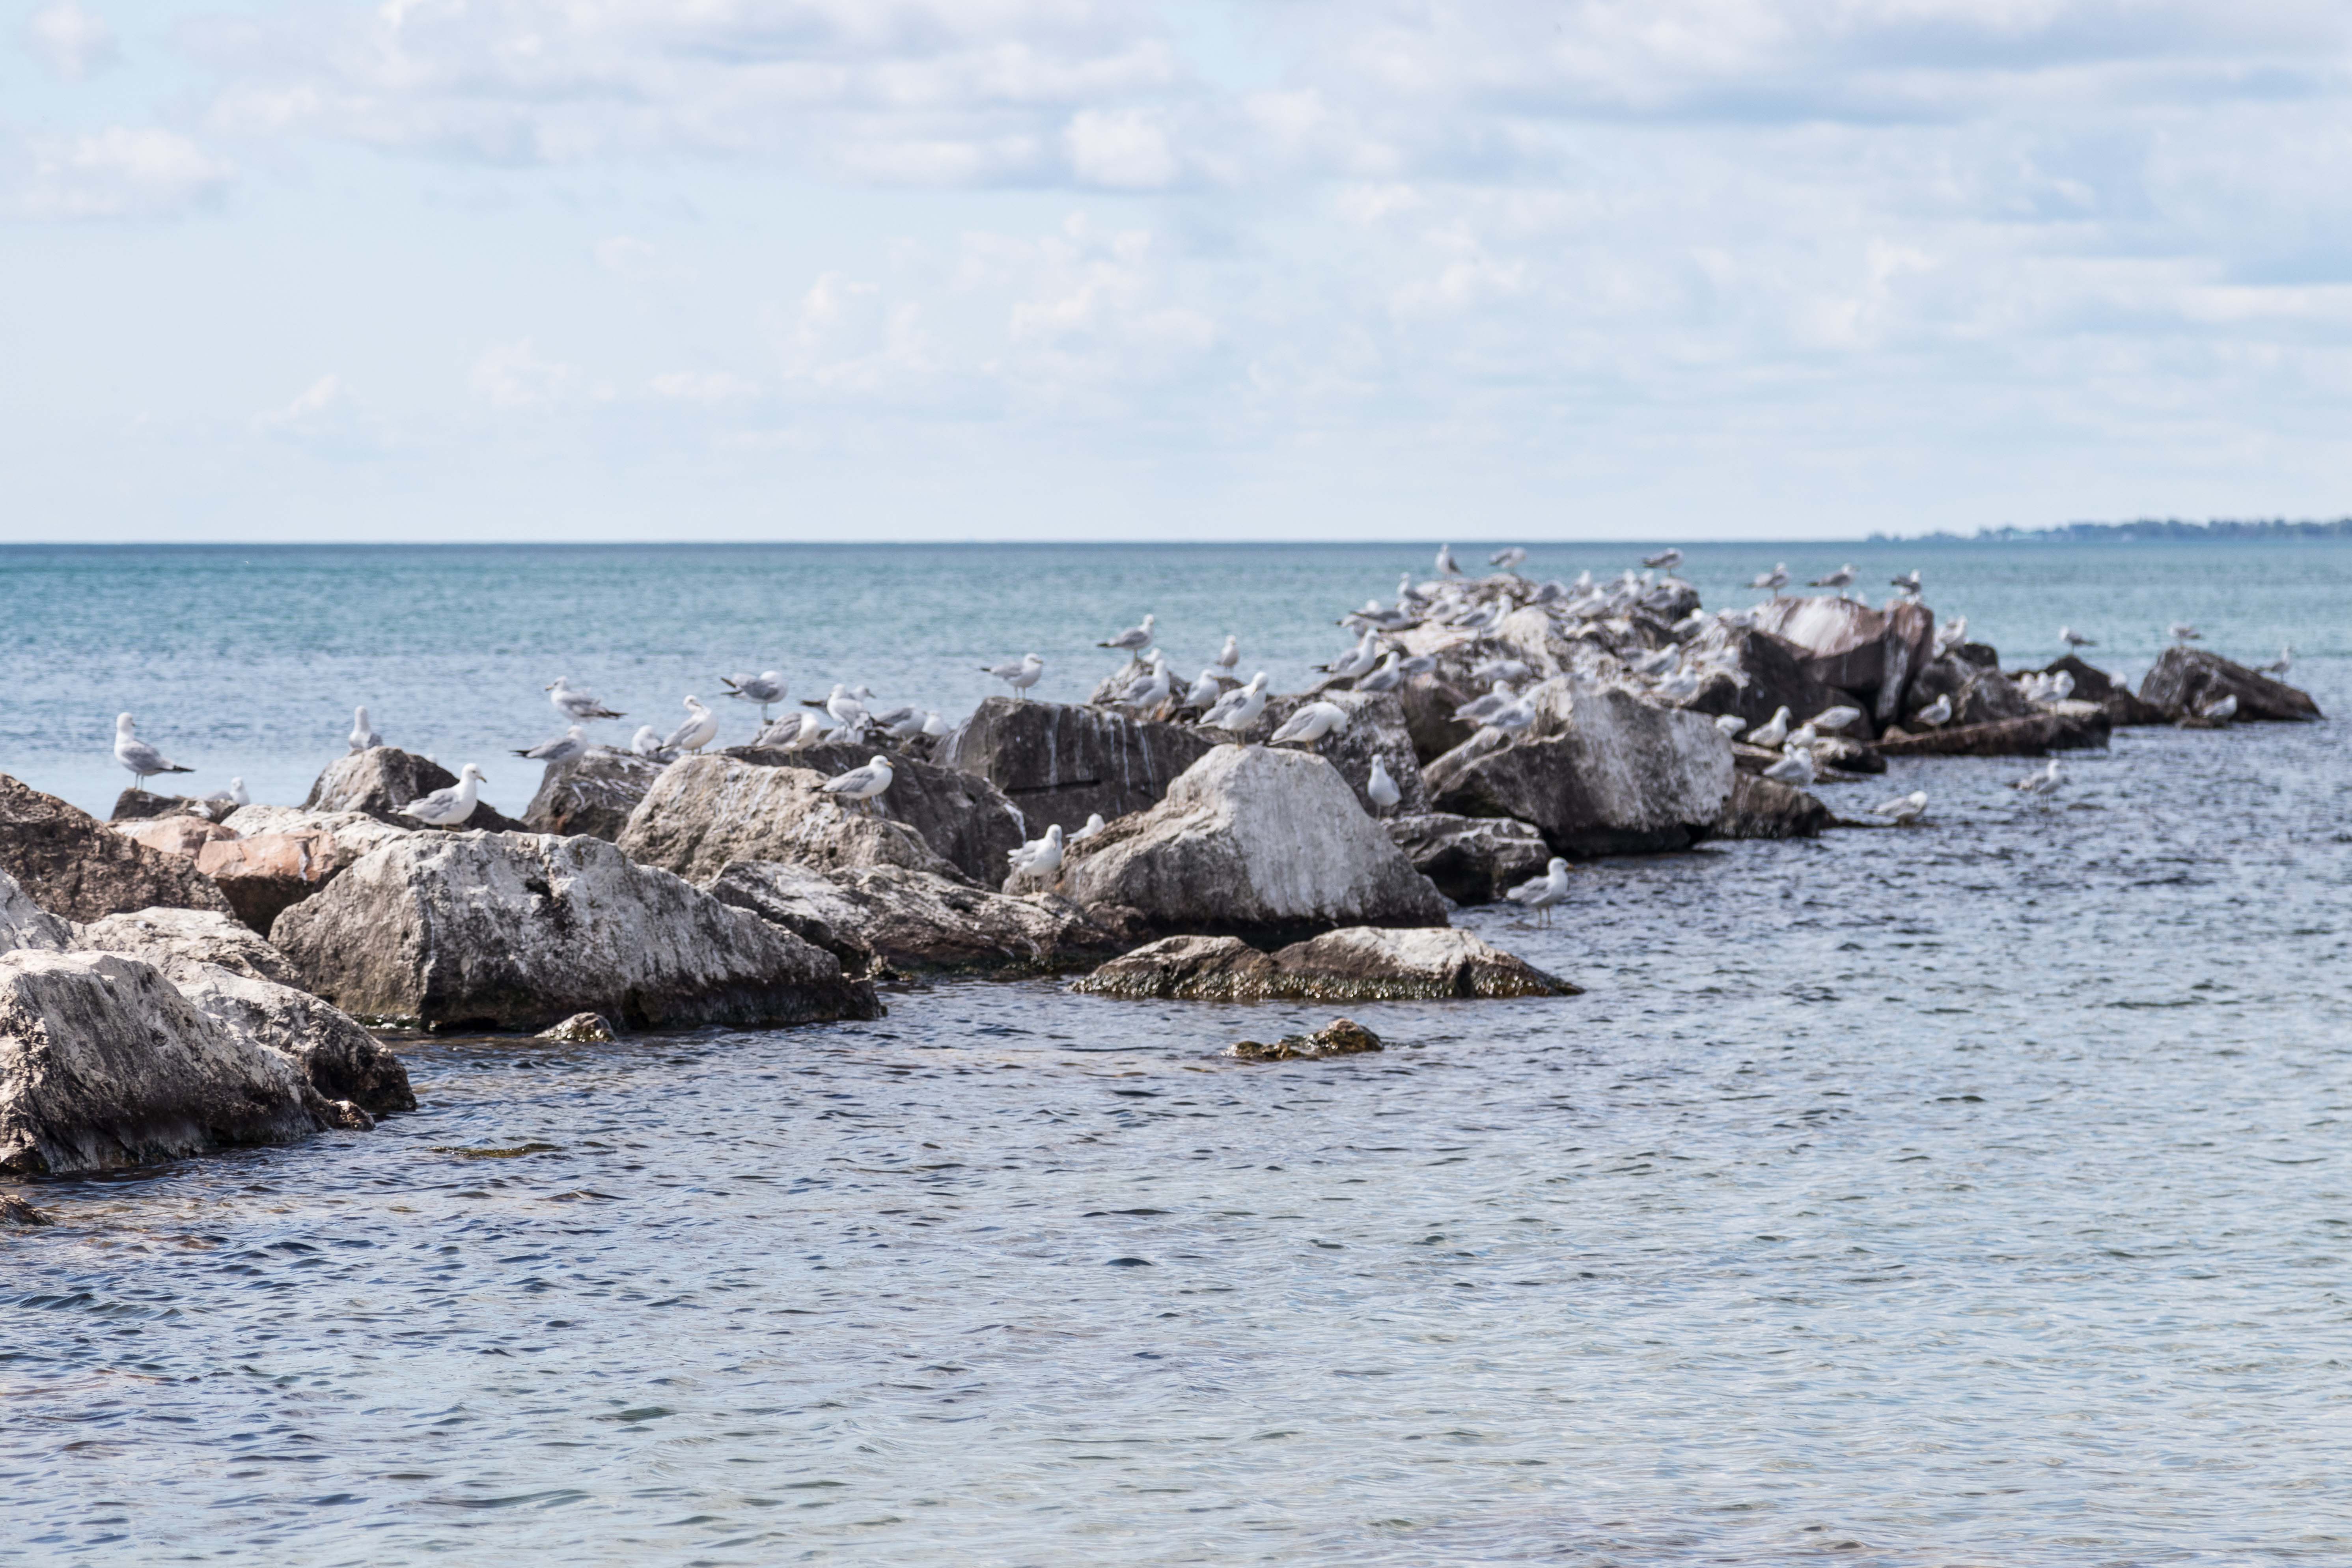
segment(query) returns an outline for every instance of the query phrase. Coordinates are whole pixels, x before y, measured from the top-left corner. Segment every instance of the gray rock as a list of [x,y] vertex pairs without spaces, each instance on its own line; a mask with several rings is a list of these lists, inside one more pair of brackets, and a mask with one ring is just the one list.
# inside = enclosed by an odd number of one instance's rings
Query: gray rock
[[285,957],[266,939],[235,919],[216,912],[168,909],[154,909],[108,916],[75,928],[71,945],[82,951],[111,952],[138,959],[170,973],[179,963],[210,964],[240,975],[284,985],[299,985],[301,977]]
[[40,909],[70,921],[88,921],[113,913],[161,906],[230,911],[230,904],[217,887],[185,856],[156,850],[138,843],[63,801],[0,774],[0,867]]
[[[994,886],[1003,876],[1009,852],[1024,842],[1023,816],[997,786],[971,772],[916,757],[903,750],[891,756],[895,782],[876,804],[886,815],[912,827],[928,846],[959,873],[984,886]],[[733,749],[722,754],[753,763],[811,768],[828,778],[864,765],[877,752],[875,747],[827,744],[796,753],[753,748]]]
[[2235,721],[2307,721],[2323,717],[2315,700],[2303,691],[2205,650],[2177,645],[2167,648],[2143,679],[2138,693],[2140,700],[2170,719],[2197,717],[2203,708],[2231,695],[2238,699]]
[[1267,955],[1232,937],[1179,936],[1158,942],[1110,961],[1071,986],[1078,993],[1134,998],[1237,1001],[1278,1000],[1433,1000],[1577,994],[1579,988],[1538,970],[1465,931],[1449,928],[1397,929],[1358,927],[1334,931]]
[[538,1038],[565,1043],[590,1044],[614,1042],[617,1037],[609,1021],[596,1013],[583,1011],[539,1033]]
[[1809,793],[1742,770],[1736,774],[1732,794],[1715,826],[1714,837],[1727,839],[1782,839],[1815,837],[1836,822],[1827,805]]
[[1186,725],[1149,721],[1104,709],[991,697],[940,742],[937,761],[987,779],[1021,814],[1029,838],[1042,836],[1052,824],[1074,832],[1096,813],[1109,821],[1158,804],[1171,782],[1217,743],[1210,734]]
[[197,867],[215,880],[246,925],[265,935],[283,910],[314,894],[370,849],[425,829],[394,826],[356,812],[313,813],[289,807],[253,805],[240,808],[223,824],[238,837],[207,842],[197,849]]
[[1333,1057],[1380,1052],[1385,1048],[1381,1039],[1371,1031],[1349,1019],[1339,1018],[1319,1029],[1305,1035],[1283,1037],[1271,1044],[1244,1039],[1234,1044],[1223,1054],[1244,1060],[1264,1061],[1328,1058]]
[[839,958],[848,970],[871,973],[878,965],[899,971],[1050,972],[1092,962],[1131,944],[1123,927],[1103,924],[1066,899],[1046,894],[1019,897],[986,891],[938,875],[890,866],[820,872],[803,866],[758,862],[732,862],[706,885],[712,897],[764,919]]
[[764,1025],[879,1016],[870,985],[844,979],[836,959],[664,871],[634,863],[617,848],[594,838],[465,833],[408,836],[364,856],[317,896],[280,915],[272,937],[313,992],[355,1016],[439,1029],[540,1029],[579,1011],[596,1010],[632,1030],[701,1024]]
[[1536,825],[1556,855],[1589,856],[1680,849],[1706,837],[1730,797],[1734,768],[1730,744],[1705,717],[1692,711],[1653,708],[1622,689],[1587,688],[1570,693],[1549,687],[1543,692],[1538,736],[1508,742],[1491,728],[1430,765],[1424,774],[1437,809],[1463,816],[1517,818]]
[[[328,814],[356,812],[394,826],[415,829],[423,826],[399,815],[399,808],[438,790],[457,784],[457,777],[431,760],[391,747],[382,746],[336,758],[317,779],[302,805],[303,811]],[[524,825],[506,817],[485,802],[479,802],[461,828],[486,831],[522,831]]]
[[291,1142],[334,1123],[333,1114],[288,1059],[215,1023],[151,965],[110,953],[19,952],[0,954],[0,1173],[65,1174],[139,1165],[234,1145]]
[[1685,707],[1700,714],[1738,714],[1748,728],[1768,722],[1780,707],[1789,709],[1791,724],[1801,724],[1831,707],[1850,703],[1869,711],[1872,704],[1851,693],[1824,683],[1813,674],[1806,651],[1780,637],[1752,628],[1717,625],[1706,631],[1693,645],[1695,649],[1727,668],[1710,676]]
[[236,832],[205,817],[178,814],[125,820],[118,817],[109,823],[115,832],[153,849],[195,859],[207,843],[236,838]]
[[697,881],[715,876],[731,860],[776,861],[824,868],[890,864],[954,877],[961,874],[913,826],[893,816],[888,791],[871,811],[820,793],[828,773],[721,754],[682,758],[667,768],[635,808],[616,844],[631,858]]
[[[1756,627],[1803,648],[1806,672],[1825,685],[1868,697],[1864,709],[1881,727],[1899,716],[1913,676],[1933,657],[1934,613],[1915,600],[1898,600],[1882,611],[1837,596],[1777,598],[1759,609]],[[1811,715],[1794,710],[1800,721]]]
[[2071,653],[2053,662],[2041,672],[2045,675],[2066,674],[2074,679],[2073,698],[2095,703],[2105,709],[2114,726],[2152,726],[2168,721],[2163,710],[2141,700],[2129,687]]
[[633,811],[665,768],[663,763],[626,751],[594,746],[577,759],[547,766],[541,784],[523,814],[523,822],[533,831],[566,836],[583,834],[611,842],[617,840]]
[[1530,824],[1507,818],[1475,818],[1440,812],[1392,817],[1382,825],[1413,865],[1448,898],[1462,905],[1490,902],[1526,879],[1545,874],[1552,853],[1538,829]]
[[208,820],[219,820],[233,807],[225,802],[204,799],[200,797],[160,795],[134,787],[121,792],[109,819],[116,824],[182,816]]
[[7,872],[0,871],[0,952],[22,950],[61,952],[72,945],[73,929],[68,921],[39,908]]
[[2049,751],[2103,747],[2108,744],[2113,723],[2105,708],[2094,703],[2071,701],[2044,705],[2026,717],[1967,726],[1951,726],[1913,733],[1882,736],[1875,748],[1884,756],[1927,755],[2040,755]]
[[1327,762],[1298,752],[1224,744],[1209,752],[1171,783],[1164,799],[1150,810],[1122,818],[1065,858],[1062,889],[1080,905],[1131,908],[1154,928],[1213,931],[1311,930],[1354,924],[1442,925],[1445,901],[1360,807],[1348,784]]
[[1311,749],[1339,771],[1368,815],[1382,816],[1365,792],[1374,757],[1380,757],[1400,793],[1398,816],[1425,813],[1430,807],[1420,774],[1421,763],[1402,703],[1393,693],[1367,693],[1336,688],[1313,694],[1271,698],[1260,721],[1240,738],[1262,744],[1286,721],[1310,701],[1328,701],[1349,713],[1348,730],[1320,741]]
[[1952,715],[1942,728],[1958,729],[2032,717],[2035,710],[2017,686],[1997,668],[1948,655],[1927,662],[1914,678],[1906,698],[1902,727],[1914,733],[1928,728],[1918,723],[1916,714],[1942,697],[1950,700]]

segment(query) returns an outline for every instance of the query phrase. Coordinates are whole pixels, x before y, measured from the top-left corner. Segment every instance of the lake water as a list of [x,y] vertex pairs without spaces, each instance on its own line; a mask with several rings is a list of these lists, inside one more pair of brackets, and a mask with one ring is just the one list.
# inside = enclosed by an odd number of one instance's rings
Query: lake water
[[[1331,1011],[1078,998],[1045,981],[895,991],[882,1021],[760,1034],[711,1031],[590,1047],[473,1039],[404,1047],[422,1107],[372,1131],[29,1191],[57,1226],[0,1235],[0,1559],[69,1563],[1070,1563],[2144,1564],[2352,1561],[2352,756],[2333,723],[2121,732],[2044,807],[2012,794],[2021,761],[1896,762],[1888,779],[1823,792],[1848,812],[1917,784],[1936,799],[1927,826],[1585,865],[1555,930],[1469,910],[1464,924],[1591,989],[1573,1000],[1355,1008],[1392,1048],[1338,1064],[1239,1065],[1215,1054],[1233,1040],[1322,1022]],[[4,552],[6,772],[102,808],[109,720],[128,706],[163,748],[277,799],[299,796],[363,699],[389,738],[458,761],[553,732],[539,687],[570,673],[636,715],[732,668],[782,668],[803,691],[842,678],[959,711],[985,689],[972,664],[1035,647],[1069,698],[1108,665],[1083,645],[1152,609],[1187,664],[1232,629],[1281,680],[1338,646],[1329,620],[1425,554],[1390,549],[1084,550]],[[2352,700],[2352,550],[2328,545],[1693,549],[1710,604],[1771,563],[1927,572],[1930,601],[2022,660],[2070,621],[2135,674],[2180,616],[2242,658],[2298,646],[2297,679],[2335,715]],[[1615,570],[1626,551],[1559,547],[1530,571]],[[520,807],[529,775],[506,768],[498,805]]]

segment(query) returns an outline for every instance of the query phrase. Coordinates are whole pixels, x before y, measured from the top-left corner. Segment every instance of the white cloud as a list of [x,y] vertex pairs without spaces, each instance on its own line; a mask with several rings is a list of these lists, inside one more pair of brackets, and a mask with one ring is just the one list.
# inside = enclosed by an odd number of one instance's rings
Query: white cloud
[[112,31],[104,20],[68,0],[35,10],[25,23],[25,47],[56,77],[76,81],[118,62],[121,53]]
[[389,431],[369,411],[338,373],[324,374],[284,405],[257,414],[251,424],[257,433],[330,458],[362,458],[378,456],[393,446]]
[[89,219],[173,216],[218,200],[233,177],[234,169],[184,136],[163,129],[117,126],[76,136],[44,135],[28,138],[17,161],[21,169],[12,204],[20,216],[48,219]]
[[648,389],[657,399],[714,405],[757,397],[761,390],[756,383],[727,373],[714,372],[672,372],[655,375],[648,384]]
[[1072,166],[1081,182],[1115,188],[1154,189],[1172,184],[1179,173],[1179,163],[1166,131],[1150,117],[1139,111],[1108,112],[1087,109],[1072,118],[1065,135]]
[[544,409],[570,404],[610,401],[614,392],[609,383],[593,380],[576,366],[541,355],[531,340],[524,339],[490,345],[477,357],[468,380],[473,395],[501,411]]

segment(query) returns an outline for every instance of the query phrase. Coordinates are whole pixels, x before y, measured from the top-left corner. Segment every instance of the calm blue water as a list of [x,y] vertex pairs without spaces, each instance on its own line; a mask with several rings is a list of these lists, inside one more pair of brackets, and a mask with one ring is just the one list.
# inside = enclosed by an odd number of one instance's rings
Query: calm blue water
[[[1030,982],[908,990],[877,1023],[551,1049],[506,1039],[408,1047],[422,1110],[373,1131],[31,1192],[58,1226],[0,1237],[0,1555],[30,1562],[513,1563],[2331,1564],[2352,1559],[2351,1298],[2352,757],[2334,723],[2200,733],[2138,730],[2079,758],[2054,807],[2017,799],[2018,761],[1898,763],[1890,779],[1827,791],[1847,810],[1917,784],[1936,797],[1929,826],[1591,865],[1551,931],[1473,910],[1465,923],[1591,988],[1573,1000],[1359,1009],[1397,1048],[1340,1064],[1243,1067],[1214,1053],[1328,1010],[1118,1003]],[[1069,696],[1099,668],[1076,647],[1156,607],[1179,649],[1237,629],[1279,674],[1332,645],[1329,614],[1393,583],[1396,552],[968,551],[6,555],[10,770],[91,800],[115,785],[69,781],[124,704],[199,760],[306,784],[354,691],[378,696],[384,730],[444,755],[541,729],[536,688],[567,672],[632,705],[738,663],[968,703],[961,665],[1034,644]],[[2070,620],[2134,668],[2180,615],[2235,652],[2304,649],[2299,677],[2334,714],[2352,700],[2342,547],[2136,547],[2098,551],[1693,551],[1706,590],[1769,565],[1909,567],[2015,658]],[[1618,556],[1541,552],[1547,573]]]

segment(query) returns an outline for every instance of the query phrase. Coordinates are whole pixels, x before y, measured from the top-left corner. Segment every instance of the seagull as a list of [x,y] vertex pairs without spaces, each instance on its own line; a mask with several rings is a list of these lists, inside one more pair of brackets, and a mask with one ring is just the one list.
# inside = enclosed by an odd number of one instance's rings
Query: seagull
[[1074,845],[1087,841],[1099,835],[1104,830],[1106,824],[1100,813],[1092,813],[1085,825],[1066,837],[1066,844]]
[[1095,645],[1101,647],[1137,651],[1148,647],[1153,640],[1154,615],[1147,614],[1139,626],[1121,632],[1113,638]]
[[354,726],[348,738],[350,751],[355,753],[374,748],[382,744],[381,737],[371,725],[367,708],[362,704],[354,709]]
[[1780,589],[1787,585],[1789,579],[1785,563],[1779,563],[1772,570],[1751,580],[1748,585],[1750,589],[1769,589],[1777,597]]
[[1816,764],[1811,752],[1801,747],[1791,746],[1781,759],[1763,770],[1763,777],[1795,787],[1803,788],[1814,783],[1817,775]]
[[1304,705],[1279,726],[1270,739],[1270,745],[1300,741],[1311,748],[1328,735],[1344,732],[1349,726],[1349,716],[1347,710],[1331,702],[1319,700]]
[[2011,788],[2035,795],[2047,795],[2054,792],[2059,783],[2061,761],[2053,757],[2044,771],[2013,782]]
[[1456,706],[1453,715],[1456,720],[1475,724],[1485,722],[1491,715],[1517,699],[1507,681],[1497,679],[1486,694]]
[[1214,667],[1204,667],[1197,679],[1183,694],[1177,703],[1178,709],[1185,710],[1205,710],[1213,706],[1223,692],[1219,672]]
[[870,722],[868,710],[857,696],[840,683],[835,683],[828,696],[818,704],[836,723],[848,731],[849,738],[854,741],[860,736]]
[[1354,689],[1372,693],[1393,690],[1402,686],[1405,675],[1401,666],[1402,655],[1392,649],[1385,657],[1378,668],[1356,679]]
[[1333,663],[1322,668],[1337,678],[1351,679],[1368,672],[1377,665],[1380,657],[1376,646],[1377,631],[1367,629],[1358,643]]
[[1025,700],[1025,691],[1036,684],[1045,668],[1045,661],[1032,651],[1016,661],[1009,660],[992,667],[982,667],[982,672],[1004,682],[1013,689],[1016,701]]
[[1202,719],[1202,726],[1218,728],[1235,733],[1248,730],[1262,714],[1266,704],[1265,688],[1270,677],[1261,670],[1245,685],[1226,693]]
[[1950,650],[1967,640],[1968,616],[1962,616],[1937,628],[1936,651],[1940,656],[1948,654]]
[[1049,826],[1043,838],[1024,842],[1019,847],[1007,852],[1012,869],[1017,873],[1052,874],[1058,871],[1063,864],[1065,843],[1064,829],[1058,824]]
[[1436,669],[1438,661],[1433,655],[1421,655],[1403,659],[1399,668],[1402,674],[1408,677],[1429,674]]
[[1818,579],[1810,580],[1808,585],[1843,590],[1855,580],[1856,574],[1854,567],[1849,563]]
[[1727,738],[1735,738],[1746,726],[1745,721],[1735,712],[1716,716],[1713,726]]
[[1495,552],[1490,558],[1490,563],[1507,573],[1516,574],[1517,569],[1527,558],[1528,552],[1522,547],[1510,546]]
[[242,776],[233,776],[228,789],[211,793],[201,798],[216,808],[234,808],[250,805],[250,799]]
[[398,808],[400,814],[435,826],[454,826],[468,819],[476,808],[479,785],[486,778],[475,763],[467,763],[461,769],[457,784],[442,788]]
[[2062,626],[2058,633],[2058,638],[2070,651],[2084,647],[2097,646],[2095,640],[2078,634],[2069,626]]
[[568,677],[560,677],[545,689],[549,692],[551,703],[569,721],[584,723],[599,720],[621,718],[625,716],[604,706],[587,689],[569,687]]
[[133,773],[136,785],[142,787],[147,777],[161,773],[192,772],[195,770],[170,762],[151,745],[135,738],[133,716],[127,712],[118,715],[114,755],[120,763]]
[[716,717],[695,695],[689,694],[683,700],[690,716],[666,738],[663,743],[666,750],[699,752],[717,735],[718,724]]
[[1366,786],[1366,794],[1382,814],[1393,809],[1401,803],[1402,794],[1395,782],[1386,770],[1383,758],[1376,754],[1373,758]]
[[1436,570],[1444,577],[1458,577],[1462,575],[1462,571],[1452,552],[1449,544],[1441,544],[1435,557]]
[[1155,651],[1152,656],[1149,673],[1129,684],[1118,700],[1125,705],[1147,713],[1156,710],[1169,697],[1173,688],[1173,682],[1164,658]]
[[1643,558],[1642,564],[1647,568],[1671,572],[1680,564],[1685,557],[1679,548],[1671,547],[1656,555]]
[[839,795],[866,804],[870,812],[871,802],[890,787],[894,777],[891,764],[887,757],[877,754],[871,757],[867,764],[828,779],[820,788],[822,793]]
[[1516,682],[1526,679],[1533,673],[1529,666],[1518,659],[1506,657],[1491,658],[1473,668],[1471,674],[1473,680],[1483,683],[1500,681]]
[[2169,635],[2178,641],[2188,641],[2201,640],[2201,632],[2194,626],[2187,623],[2176,622],[2168,626]]
[[1843,729],[1862,718],[1862,710],[1850,705],[1841,704],[1826,710],[1808,721],[1808,726],[1817,731],[1833,732]]
[[590,748],[584,740],[583,725],[574,724],[568,729],[565,734],[528,749],[516,749],[515,754],[553,765],[570,761],[585,753]]
[[2235,694],[2229,694],[2200,709],[2200,716],[2207,720],[2227,721],[2234,718],[2239,707],[2238,699]]
[[951,732],[951,728],[938,710],[926,710],[920,731],[922,734],[935,738],[941,738]]
[[1532,729],[1538,716],[1534,696],[1532,691],[1487,716],[1483,723],[1510,735],[1521,735]]
[[1922,790],[1889,800],[1871,808],[1873,814],[1883,816],[1898,825],[1906,825],[1916,821],[1925,814],[1928,802],[1927,793]]
[[1919,710],[1911,716],[1914,721],[1936,729],[1949,721],[1954,713],[1949,693],[1937,695],[1935,701]]
[[1920,573],[1915,569],[1907,574],[1889,579],[1890,584],[1909,595],[1916,597],[1922,592],[1922,582]]
[[876,717],[875,721],[877,728],[892,741],[902,745],[925,730],[926,713],[910,706],[904,706]]
[[1565,900],[1570,889],[1569,865],[1564,858],[1555,858],[1549,860],[1546,874],[1508,890],[1505,897],[1537,914],[1539,923],[1549,924],[1551,909]]
[[1780,746],[1789,733],[1790,710],[1785,705],[1779,708],[1770,720],[1750,731],[1744,738],[1748,744],[1769,749]]
[[2260,672],[2283,677],[2291,671],[2294,661],[2294,650],[2291,646],[2282,647],[2279,659],[2257,668]]
[[[816,743],[825,731],[826,722],[814,711],[804,711],[797,715],[787,715],[764,729],[753,742],[757,746],[803,751]],[[645,753],[667,756],[656,739],[655,752]],[[650,738],[650,728],[640,734]]]
[[778,671],[769,670],[755,676],[739,674],[721,678],[722,684],[729,688],[728,696],[754,702],[760,705],[763,725],[768,721],[770,707],[783,700],[787,694],[787,683]]
[[1229,633],[1213,662],[1223,673],[1230,676],[1238,665],[1239,658],[1237,640],[1234,635]]
[[1631,668],[1638,673],[1654,677],[1662,675],[1673,668],[1679,659],[1681,651],[1679,647],[1669,644],[1631,661]]
[[[632,740],[630,749],[636,755],[652,759],[665,761],[671,760],[662,742],[661,735],[649,724],[640,726]],[[760,739],[763,743],[767,738],[764,733]]]

